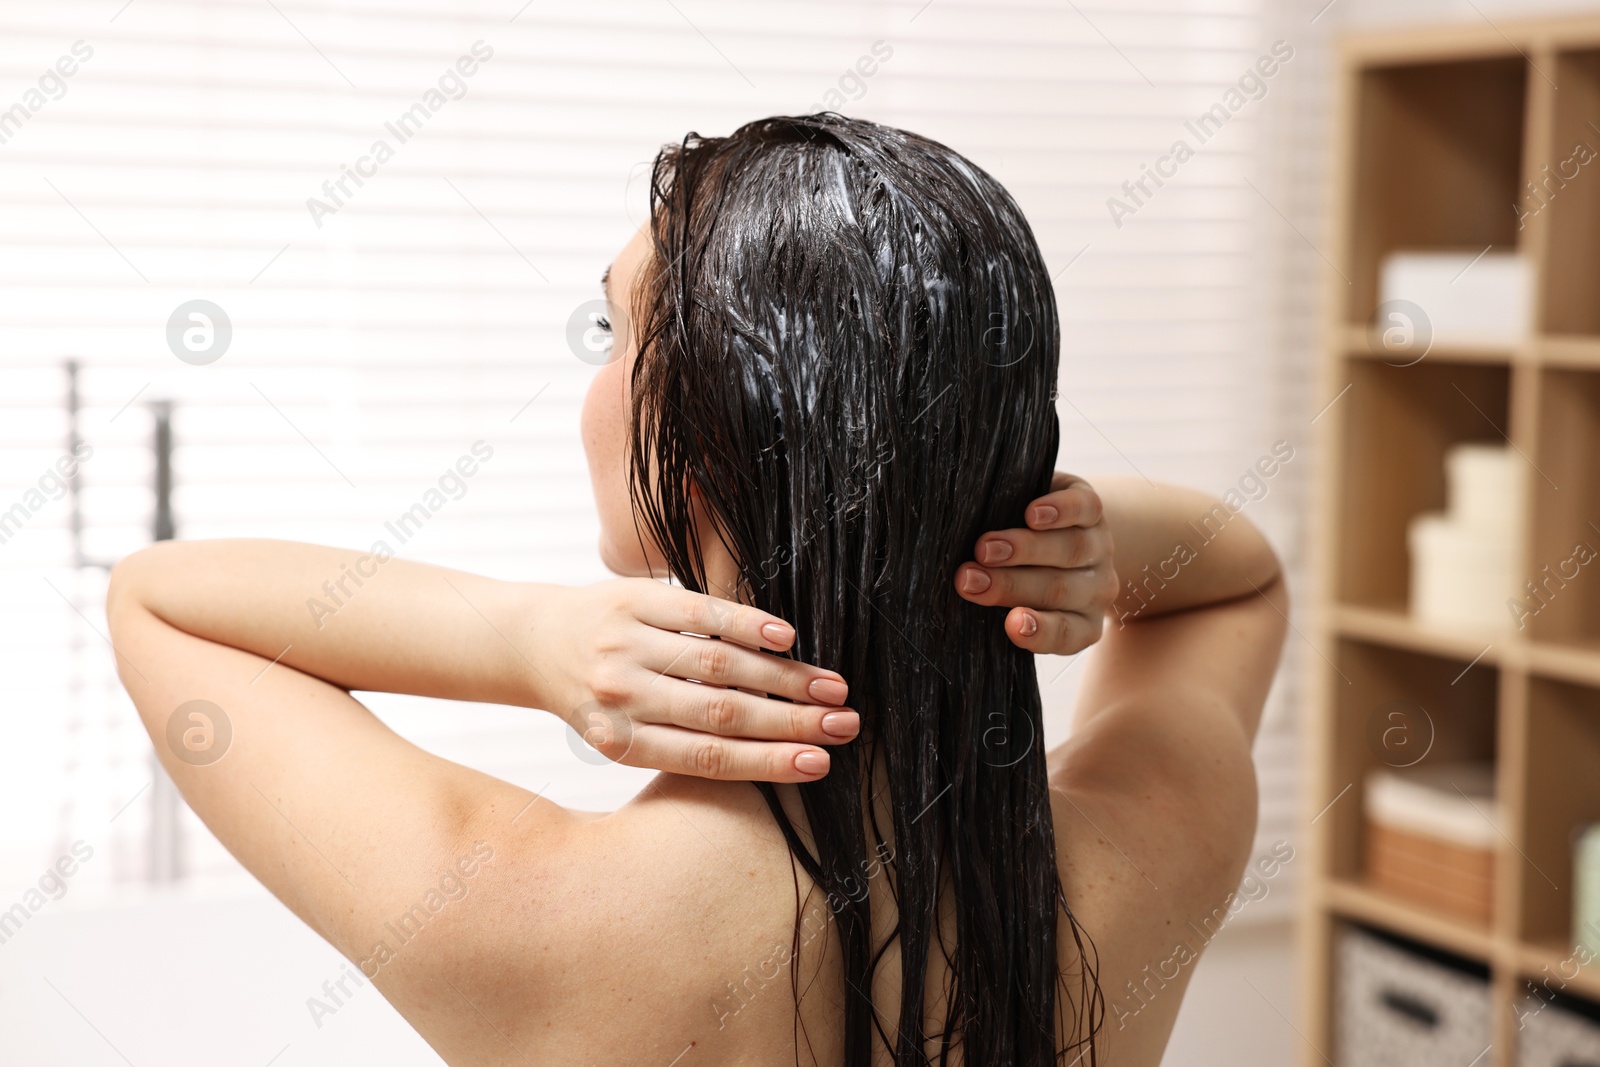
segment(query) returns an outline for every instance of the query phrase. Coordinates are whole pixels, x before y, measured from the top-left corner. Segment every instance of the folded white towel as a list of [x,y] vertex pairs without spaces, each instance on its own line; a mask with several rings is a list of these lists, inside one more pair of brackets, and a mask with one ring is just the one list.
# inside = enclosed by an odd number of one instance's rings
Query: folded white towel
[[1374,822],[1398,830],[1431,837],[1468,847],[1492,848],[1499,834],[1499,810],[1494,794],[1494,769],[1491,762],[1435,765],[1401,769],[1380,768],[1369,772],[1364,783],[1365,812]]

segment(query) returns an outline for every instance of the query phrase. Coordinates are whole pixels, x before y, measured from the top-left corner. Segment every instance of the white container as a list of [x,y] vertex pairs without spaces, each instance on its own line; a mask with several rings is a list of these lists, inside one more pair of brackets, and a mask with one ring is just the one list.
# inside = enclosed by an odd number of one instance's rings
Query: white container
[[1530,333],[1530,285],[1525,259],[1515,252],[1463,252],[1394,252],[1384,259],[1380,271],[1380,301],[1407,300],[1422,309],[1431,324],[1433,344],[1491,345],[1515,344],[1525,339]]
[[1444,459],[1448,509],[1442,513],[1427,513],[1414,517],[1407,533],[1411,562],[1410,610],[1414,617],[1433,626],[1503,632],[1517,622],[1508,602],[1518,597],[1518,572],[1523,564],[1519,517],[1526,476],[1526,461],[1508,446],[1480,443],[1462,443],[1447,449]]
[[1503,533],[1492,530],[1485,532],[1462,524],[1443,513],[1427,513],[1412,520],[1408,533],[1411,563],[1410,612],[1419,621],[1443,627],[1498,631],[1510,628],[1515,622],[1506,602],[1515,595],[1516,587],[1512,552]]
[[1445,454],[1448,508],[1451,518],[1463,524],[1485,531],[1504,531],[1508,544],[1517,527],[1527,461],[1507,446],[1480,443],[1454,445]]

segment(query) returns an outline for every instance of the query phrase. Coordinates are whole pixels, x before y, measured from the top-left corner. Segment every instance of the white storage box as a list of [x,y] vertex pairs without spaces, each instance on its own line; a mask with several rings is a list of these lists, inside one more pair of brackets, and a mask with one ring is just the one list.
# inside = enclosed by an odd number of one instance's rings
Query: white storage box
[[1377,934],[1347,926],[1338,934],[1334,1034],[1336,1067],[1461,1067],[1477,1063],[1490,1043],[1490,992],[1487,977],[1438,954],[1411,950]]
[[[1581,1014],[1575,1010],[1567,1010],[1561,1001],[1547,1003],[1536,996],[1526,998],[1517,1013],[1520,1024],[1517,1034],[1517,1067],[1593,1067],[1600,1064],[1600,1023],[1592,1014]],[[1600,1006],[1586,1005],[1599,1013]]]
[[1381,267],[1380,301],[1405,300],[1422,309],[1431,326],[1433,345],[1513,345],[1530,335],[1530,285],[1525,259],[1515,252],[1484,252],[1463,250],[1459,252],[1395,252],[1385,258]]

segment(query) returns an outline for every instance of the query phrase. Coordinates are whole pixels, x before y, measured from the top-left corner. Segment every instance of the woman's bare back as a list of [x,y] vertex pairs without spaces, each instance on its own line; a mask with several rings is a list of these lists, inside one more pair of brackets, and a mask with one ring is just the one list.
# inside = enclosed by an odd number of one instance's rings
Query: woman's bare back
[[[454,991],[425,982],[414,999],[397,990],[389,997],[450,1062],[702,1065],[841,1064],[843,979],[829,906],[798,867],[755,786],[661,774],[626,807],[602,816],[573,813],[559,830],[517,831],[512,820],[529,795],[511,787],[477,813],[473,824],[486,840],[503,824],[494,870],[474,890],[465,940],[481,947],[454,969]],[[1133,699],[1103,713],[1081,715],[1073,737],[1051,753],[1052,812],[1065,894],[1088,939],[1085,949],[1103,995],[1097,1051],[1128,1067],[1154,1067],[1160,1061],[1198,952],[1182,952],[1237,884],[1252,840],[1256,789],[1246,733],[1227,706]],[[1202,629],[1176,622],[1167,638],[1179,651],[1198,652],[1257,637],[1252,628],[1272,629],[1265,600],[1226,606]],[[895,1025],[900,999],[898,959],[891,949],[878,969],[873,994],[885,1028]],[[924,996],[928,1032],[936,1035],[944,1017],[945,962],[934,952]],[[1069,996],[1078,999],[1084,958],[1062,922],[1058,957]],[[895,918],[884,869],[871,880],[876,944],[886,940]],[[1088,1004],[1074,998],[1064,1017],[1063,1048]],[[778,786],[787,811],[803,827],[793,786]],[[455,1005],[443,1019],[434,994]],[[1262,656],[1276,657],[1276,644],[1262,640]],[[890,1062],[880,1043],[874,1063]]]

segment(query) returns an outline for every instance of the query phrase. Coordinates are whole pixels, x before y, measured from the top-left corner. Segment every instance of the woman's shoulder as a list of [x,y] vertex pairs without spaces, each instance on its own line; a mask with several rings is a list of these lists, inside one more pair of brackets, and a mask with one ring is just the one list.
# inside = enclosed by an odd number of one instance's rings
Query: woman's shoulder
[[504,835],[496,846],[497,870],[472,890],[472,960],[460,959],[475,986],[474,1009],[493,1017],[530,1060],[638,1061],[670,1062],[693,1043],[702,1062],[754,1041],[789,1039],[795,1001],[788,987],[798,885],[808,883],[790,867],[787,846],[752,783],[718,782],[661,773],[625,805],[609,813],[574,813],[555,848],[534,833]]
[[1101,879],[1151,894],[1146,903],[1181,908],[1236,885],[1252,846],[1258,809],[1257,783],[1248,740],[1238,733],[1209,728],[1195,716],[1173,715],[1169,708],[1144,709],[1132,704],[1091,720],[1051,755],[1050,781],[1059,855],[1083,872],[1103,868]]
[[[566,811],[557,830],[547,821],[528,828],[499,819],[493,842],[503,875],[484,887],[478,902],[483,916],[499,924],[498,937],[537,940],[542,952],[524,957],[532,971],[586,955],[596,937],[606,940],[610,959],[621,960],[637,949],[659,953],[677,935],[715,951],[718,937],[713,928],[758,925],[770,915],[792,925],[794,911],[793,884],[787,847],[759,791],[750,782],[722,782],[661,772],[625,804],[611,812]],[[476,836],[488,836],[485,822],[478,822]],[[768,892],[781,884],[783,893]]]

